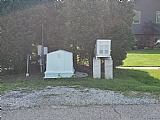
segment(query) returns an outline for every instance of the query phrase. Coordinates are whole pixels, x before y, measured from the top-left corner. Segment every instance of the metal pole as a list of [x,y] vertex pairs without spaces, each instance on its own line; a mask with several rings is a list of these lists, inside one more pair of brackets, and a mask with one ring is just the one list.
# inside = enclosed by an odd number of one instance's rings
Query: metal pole
[[26,77],[30,76],[29,75],[29,55],[27,55],[27,70]]
[[40,57],[41,61],[40,60],[41,69],[41,73],[43,73],[43,56],[44,52],[43,41],[44,41],[43,38],[43,21],[42,23],[42,34],[41,32],[42,36],[42,42],[41,40],[42,44],[41,53]]
[[43,45],[43,40],[44,42],[43,37],[44,37],[43,34],[43,21],[42,24],[42,47]]
[[40,71],[42,74],[42,55],[40,55]]
[[[0,25],[0,41],[1,41],[3,40],[1,40],[1,36],[2,30]],[[1,43],[0,42],[0,46],[1,48],[2,41]]]

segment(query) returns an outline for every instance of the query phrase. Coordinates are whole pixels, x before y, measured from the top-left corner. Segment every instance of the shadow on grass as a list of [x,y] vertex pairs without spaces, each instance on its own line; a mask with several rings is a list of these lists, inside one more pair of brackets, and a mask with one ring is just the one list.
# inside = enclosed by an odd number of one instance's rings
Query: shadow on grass
[[[150,76],[150,74],[148,72],[140,70],[126,69],[117,69],[116,71],[115,69],[114,75],[115,79],[118,79],[124,81],[122,80],[127,80],[126,82],[130,80],[133,83],[128,84],[129,87],[132,84],[134,86],[133,90],[141,91],[146,92],[158,92],[160,95],[160,79],[156,78],[152,76]],[[137,85],[136,83],[137,81]]]
[[154,76],[150,76],[150,74],[144,70],[145,71],[141,70],[129,69],[116,69],[114,72],[114,78],[124,78],[124,79],[128,78],[132,78],[139,81],[146,83],[153,84],[159,82],[160,82],[160,79],[155,78]]

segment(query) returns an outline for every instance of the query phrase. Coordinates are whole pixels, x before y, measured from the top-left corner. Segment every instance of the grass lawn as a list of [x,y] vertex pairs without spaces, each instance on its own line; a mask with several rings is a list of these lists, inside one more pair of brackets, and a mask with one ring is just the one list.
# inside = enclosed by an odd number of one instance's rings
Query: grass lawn
[[22,76],[20,77],[17,76],[13,77],[5,77],[0,81],[1,85],[1,91],[2,93],[5,91],[18,89],[16,88],[21,87],[27,88],[27,91],[37,89],[42,89],[46,87],[47,86],[73,86],[73,85],[86,87],[93,88],[97,88],[105,90],[110,90],[123,92],[138,91],[144,92],[148,92],[160,95],[160,70],[126,70],[116,69],[114,72],[114,78],[113,80],[99,79],[94,79],[90,77],[85,78],[81,78],[61,79],[49,79],[43,80],[42,78],[38,77],[29,77],[27,78]]
[[128,52],[127,57],[123,62],[124,63],[123,66],[160,66],[160,49],[155,49],[157,50],[135,50]]

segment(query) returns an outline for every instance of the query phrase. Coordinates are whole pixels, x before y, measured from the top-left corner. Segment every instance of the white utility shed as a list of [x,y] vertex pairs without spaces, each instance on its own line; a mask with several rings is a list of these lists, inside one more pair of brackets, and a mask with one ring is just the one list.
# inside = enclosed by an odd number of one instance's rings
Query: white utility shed
[[73,53],[63,50],[57,50],[59,51],[52,52],[48,54],[47,55],[46,68],[45,77],[43,78],[68,78],[73,76],[74,74],[73,59]]

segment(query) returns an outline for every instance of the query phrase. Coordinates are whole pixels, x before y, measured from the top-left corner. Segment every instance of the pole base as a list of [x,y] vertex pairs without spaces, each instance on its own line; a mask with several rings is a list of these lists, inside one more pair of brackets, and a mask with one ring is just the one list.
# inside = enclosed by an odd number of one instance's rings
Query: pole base
[[29,75],[29,73],[26,73],[26,77],[30,76]]

